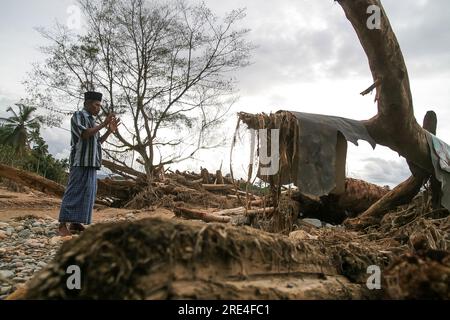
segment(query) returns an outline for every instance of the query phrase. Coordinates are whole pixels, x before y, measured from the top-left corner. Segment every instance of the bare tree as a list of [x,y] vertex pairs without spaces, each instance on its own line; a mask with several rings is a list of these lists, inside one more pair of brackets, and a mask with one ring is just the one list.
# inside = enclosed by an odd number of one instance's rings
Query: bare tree
[[[79,0],[87,25],[87,32],[81,36],[72,34],[60,24],[52,31],[39,30],[51,44],[43,48],[48,58],[44,64],[35,66],[27,83],[31,93],[48,107],[54,103],[47,96],[57,97],[73,103],[84,90],[94,89],[102,91],[106,96],[105,113],[111,111],[121,115],[123,125],[104,151],[122,167],[132,167],[135,160],[143,165],[146,175],[150,177],[156,167],[187,159],[200,149],[213,146],[211,139],[214,129],[222,120],[234,100],[234,81],[230,72],[247,65],[251,46],[245,39],[247,29],[238,29],[234,26],[245,16],[244,10],[234,10],[220,20],[203,4],[191,6],[183,2],[161,4],[139,0],[127,1],[123,0],[101,1]],[[167,155],[167,147],[176,148],[175,152]]]

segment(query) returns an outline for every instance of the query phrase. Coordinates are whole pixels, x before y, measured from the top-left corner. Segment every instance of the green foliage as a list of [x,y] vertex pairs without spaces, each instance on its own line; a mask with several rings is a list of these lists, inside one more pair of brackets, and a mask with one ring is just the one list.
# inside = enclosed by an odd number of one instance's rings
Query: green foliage
[[[48,146],[40,135],[38,129],[29,132],[29,138],[33,146],[31,149],[25,149],[18,157],[16,146],[9,144],[4,139],[0,145],[0,163],[36,173],[46,178],[62,184],[67,182],[69,164],[68,159],[56,160],[48,151]],[[0,136],[9,130],[3,126],[0,126]]]
[[40,125],[43,121],[42,117],[38,116],[34,117],[32,115],[37,108],[28,106],[17,102],[18,112],[11,107],[6,110],[13,114],[8,118],[0,118],[2,124],[0,132],[0,143],[12,146],[16,155],[21,155],[29,148],[31,139],[31,131],[39,131]]

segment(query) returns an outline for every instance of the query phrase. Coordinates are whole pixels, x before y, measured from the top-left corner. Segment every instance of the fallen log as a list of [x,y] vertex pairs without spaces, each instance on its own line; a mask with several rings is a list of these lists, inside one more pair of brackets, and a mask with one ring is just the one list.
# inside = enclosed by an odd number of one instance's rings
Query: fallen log
[[202,184],[202,186],[205,190],[212,191],[230,191],[234,189],[235,188],[234,185],[228,184]]
[[212,212],[216,215],[224,216],[228,215],[232,216],[233,215],[245,215],[245,214],[249,215],[266,214],[273,213],[275,209],[274,207],[261,208],[255,209],[247,209],[244,207],[237,207],[239,208],[226,209],[218,211]]
[[136,191],[134,190],[138,187],[134,181],[120,180],[114,180],[107,178],[104,179],[98,179],[97,182],[98,187],[97,190],[97,196],[101,196],[110,197],[121,199],[128,199],[134,195]]
[[128,167],[124,166],[121,165],[105,159],[102,160],[102,165],[104,166],[113,172],[118,174],[121,175],[124,173],[128,174],[127,179],[129,175],[133,176],[137,178],[145,178],[145,174],[143,173]]
[[[150,218],[130,223],[98,224],[89,228],[79,237],[65,243],[54,259],[30,281],[24,299],[171,299],[189,298],[194,299],[277,299],[283,298],[330,299],[375,298],[382,290],[368,290],[366,285],[367,273],[367,264],[381,265],[385,255],[374,248],[361,248],[361,254],[366,254],[363,259],[351,260],[345,243],[341,250],[320,241],[310,240],[302,241],[279,235],[259,231],[249,227],[235,227],[223,224],[205,224],[200,222]],[[67,275],[64,271],[73,263],[83,270],[81,290],[69,290],[66,285]],[[355,275],[361,275],[361,279],[351,282],[344,275],[350,268]]]
[[389,192],[388,188],[378,186],[358,179],[345,178],[345,191],[340,195],[332,194],[320,197],[317,197],[304,194],[299,191],[290,191],[290,197],[299,202],[300,207],[300,211],[304,217],[316,218],[331,223],[340,224],[350,216],[356,216],[365,210]]
[[367,182],[362,180],[350,178],[345,178],[345,189],[344,193],[337,195],[338,199],[337,205],[341,208],[350,212],[355,215],[359,214],[371,206],[375,202],[384,196],[389,192],[389,188],[385,187],[381,187],[375,184]]
[[231,217],[227,216],[220,215],[216,213],[211,213],[195,209],[186,208],[182,207],[175,207],[174,210],[175,214],[179,216],[182,216],[189,219],[197,219],[202,220],[206,222],[222,222],[227,223],[231,221]]

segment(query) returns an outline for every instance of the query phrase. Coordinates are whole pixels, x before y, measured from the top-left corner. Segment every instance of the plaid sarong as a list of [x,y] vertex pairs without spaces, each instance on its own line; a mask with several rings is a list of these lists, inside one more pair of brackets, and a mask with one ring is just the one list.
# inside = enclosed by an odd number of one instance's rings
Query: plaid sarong
[[70,171],[68,183],[62,200],[59,218],[59,222],[68,222],[90,224],[92,219],[92,212],[96,196],[97,186],[97,169],[94,167],[72,167]]

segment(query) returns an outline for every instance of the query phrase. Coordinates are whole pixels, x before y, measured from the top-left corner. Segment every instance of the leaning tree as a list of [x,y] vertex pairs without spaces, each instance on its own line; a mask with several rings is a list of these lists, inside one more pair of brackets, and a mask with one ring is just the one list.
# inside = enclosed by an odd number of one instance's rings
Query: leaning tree
[[231,76],[231,72],[248,64],[251,46],[245,39],[248,30],[235,27],[245,15],[244,10],[233,10],[221,20],[203,4],[189,5],[182,1],[162,3],[139,0],[88,1],[80,0],[79,4],[85,20],[85,31],[81,34],[74,34],[64,26],[58,25],[52,30],[39,30],[50,44],[42,48],[47,57],[45,63],[35,66],[27,82],[28,87],[40,106],[56,112],[65,112],[76,109],[83,91],[93,89],[103,92],[106,102],[103,107],[104,114],[113,111],[121,116],[123,125],[104,149],[107,154],[115,162],[105,161],[107,166],[118,173],[128,177],[137,175],[136,166],[141,167],[149,178],[157,167],[187,159],[200,149],[211,147],[220,143],[213,131],[222,120],[235,99],[235,79]]
[[[436,134],[436,113],[429,111],[424,119],[423,128],[419,125],[414,115],[413,102],[407,69],[400,47],[380,0],[340,0],[338,1],[356,32],[362,46],[367,56],[374,83],[370,88],[361,94],[367,94],[371,89],[376,89],[377,114],[372,118],[363,122],[371,136],[377,143],[388,147],[407,159],[412,176],[372,206],[360,217],[355,220],[350,220],[349,225],[361,227],[379,217],[390,203],[395,204],[410,198],[419,191],[420,187],[431,175],[431,182],[435,205],[440,197],[440,185],[436,178],[427,138],[427,131]],[[380,8],[380,23],[379,28],[367,28],[367,16],[368,8]]]
[[[445,196],[441,190],[441,183],[437,179],[429,143],[430,133],[436,134],[437,117],[433,111],[429,111],[425,117],[423,127],[418,124],[414,115],[413,102],[406,65],[398,42],[380,0],[337,0],[352,25],[367,56],[374,83],[360,94],[365,95],[376,89],[377,114],[371,119],[353,123],[363,125],[375,143],[388,147],[407,159],[408,164],[412,172],[412,176],[384,196],[370,207],[359,218],[346,220],[349,226],[362,227],[379,220],[388,208],[409,202],[417,193],[425,182],[431,178],[431,187],[433,195],[433,207],[439,207],[441,199]],[[292,146],[292,141],[296,141],[296,136],[299,124],[293,114],[284,110],[275,114],[268,115],[264,114],[254,115],[246,113],[239,113],[239,120],[243,121],[250,129],[265,129],[281,128],[280,137],[284,131],[285,143],[280,142],[280,151],[281,157],[279,167],[296,165],[294,155],[286,156],[286,152],[300,152]],[[278,188],[272,188],[276,199],[276,190],[280,190],[281,178],[284,174],[279,172],[277,177],[267,177],[271,184]],[[374,16],[369,14],[374,12],[379,23],[373,23]],[[446,200],[445,204],[448,208],[448,200]],[[441,176],[440,180],[447,178]]]

